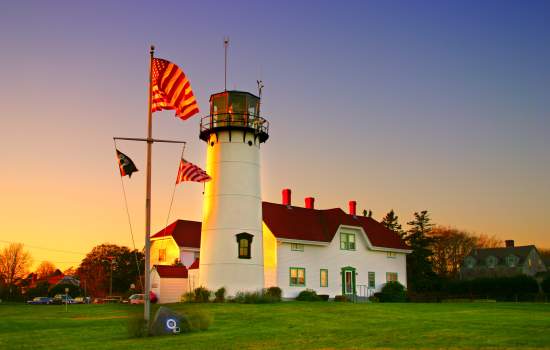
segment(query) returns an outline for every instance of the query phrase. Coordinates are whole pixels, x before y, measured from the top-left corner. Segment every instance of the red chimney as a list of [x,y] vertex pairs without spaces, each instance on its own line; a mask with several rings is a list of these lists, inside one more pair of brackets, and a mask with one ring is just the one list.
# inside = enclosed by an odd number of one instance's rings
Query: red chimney
[[291,204],[291,190],[289,189],[283,189],[282,192],[282,204],[288,206],[292,205]]
[[314,204],[315,198],[313,197],[306,197],[305,200],[305,207],[309,209],[314,209]]
[[355,201],[349,201],[349,214],[355,216],[356,216],[356,208],[357,202]]

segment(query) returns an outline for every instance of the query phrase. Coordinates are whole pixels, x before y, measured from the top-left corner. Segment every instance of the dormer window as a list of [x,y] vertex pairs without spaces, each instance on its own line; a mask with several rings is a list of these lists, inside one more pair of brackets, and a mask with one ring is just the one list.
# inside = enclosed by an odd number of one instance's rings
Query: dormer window
[[465,266],[468,268],[474,268],[476,262],[475,258],[471,257],[466,257],[465,262]]
[[487,256],[486,263],[488,268],[495,268],[495,267],[497,264],[497,258],[493,256],[489,256],[488,258]]
[[514,255],[508,255],[506,259],[507,265],[510,267],[516,267],[519,259]]
[[236,235],[236,239],[238,244],[238,258],[241,259],[250,259],[251,257],[251,245],[253,237],[254,236],[248,233],[244,232]]

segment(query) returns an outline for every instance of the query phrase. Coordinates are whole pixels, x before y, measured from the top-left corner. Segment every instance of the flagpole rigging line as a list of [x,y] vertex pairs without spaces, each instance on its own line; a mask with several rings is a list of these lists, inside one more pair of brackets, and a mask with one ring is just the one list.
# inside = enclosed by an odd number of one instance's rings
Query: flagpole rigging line
[[[144,290],[142,281],[141,276],[140,268],[139,264],[139,260],[137,256],[137,252],[133,231],[129,209],[125,188],[122,175],[121,177],[120,175],[121,187],[122,189],[125,206],[128,221],[130,230],[131,237],[134,251],[134,254],[138,276],[139,283],[141,287],[141,290]],[[117,152],[116,154],[117,148],[116,139],[113,139],[115,151],[115,154],[118,158]]]
[[[170,216],[174,200],[176,188],[177,186],[177,182],[174,182],[173,189],[172,188],[171,198],[170,202],[167,216],[165,226],[163,232],[163,237],[166,237],[166,229],[167,229]],[[183,159],[186,144],[184,143],[182,150],[180,159],[182,159]],[[165,249],[166,245],[166,239],[163,239],[162,245],[161,249]],[[181,161],[181,160],[179,164],[178,162],[178,168]]]

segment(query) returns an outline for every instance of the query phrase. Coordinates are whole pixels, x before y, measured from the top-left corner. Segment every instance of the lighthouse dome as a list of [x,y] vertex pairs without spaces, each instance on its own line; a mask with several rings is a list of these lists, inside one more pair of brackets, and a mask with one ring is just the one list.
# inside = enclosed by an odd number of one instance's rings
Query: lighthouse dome
[[251,133],[262,143],[268,139],[269,123],[266,119],[260,117],[260,98],[248,92],[232,90],[230,91],[225,91],[211,95],[210,100],[210,114],[201,119],[200,134],[200,138],[206,142],[210,139],[211,134],[226,130],[238,130]]

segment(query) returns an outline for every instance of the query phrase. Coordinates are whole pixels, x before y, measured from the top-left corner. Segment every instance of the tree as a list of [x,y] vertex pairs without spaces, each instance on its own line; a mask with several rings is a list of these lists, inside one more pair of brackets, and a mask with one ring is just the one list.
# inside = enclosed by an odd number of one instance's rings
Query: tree
[[425,210],[419,213],[415,211],[413,220],[407,223],[411,227],[404,237],[405,241],[411,248],[413,252],[407,255],[407,273],[409,290],[418,291],[426,291],[432,289],[437,278],[433,270],[431,258],[432,255],[431,246],[433,239],[429,235],[432,229],[433,225],[430,221],[431,220],[427,211]]
[[44,261],[36,268],[36,273],[38,277],[38,279],[41,279],[46,278],[50,276],[55,272],[56,268],[53,263],[52,263],[48,261]]
[[384,217],[381,222],[385,227],[397,233],[402,237],[403,237],[405,232],[403,230],[401,224],[398,223],[398,217],[395,213],[393,209],[391,209]]
[[499,239],[495,236],[489,236],[485,234],[480,234],[480,235],[476,237],[476,248],[493,248],[502,247],[503,243],[501,239]]
[[139,272],[144,273],[144,254],[136,250],[132,251],[127,247],[110,244],[103,244],[95,247],[85,256],[77,270],[77,274],[80,278],[81,283],[81,287],[86,289],[88,294],[96,296],[104,296],[108,294],[112,276],[112,287],[113,293],[124,293],[129,290],[131,284],[139,285],[140,276],[136,262],[136,256],[139,263]]
[[22,278],[28,273],[28,269],[32,262],[31,254],[24,250],[24,245],[20,243],[11,243],[6,247],[4,247],[0,253],[0,279],[2,280],[8,291],[7,296],[11,298],[14,296],[15,289],[17,281]]
[[477,237],[465,231],[449,227],[437,226],[431,230],[430,235],[433,239],[431,246],[432,253],[431,260],[433,264],[434,271],[440,276],[445,277],[455,277],[458,273],[463,260],[476,246],[477,242]]

